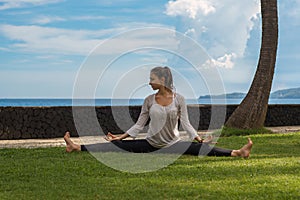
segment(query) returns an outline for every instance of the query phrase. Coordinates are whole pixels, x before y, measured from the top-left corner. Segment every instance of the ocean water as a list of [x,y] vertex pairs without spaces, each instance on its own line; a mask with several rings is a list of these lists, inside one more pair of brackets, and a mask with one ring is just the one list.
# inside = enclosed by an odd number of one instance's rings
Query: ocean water
[[[85,99],[75,100],[73,105],[73,99],[0,99],[0,107],[10,107],[8,106],[16,107],[20,106],[23,107],[27,107],[50,106],[124,106],[143,105],[143,99],[89,99]],[[188,104],[201,104],[205,105],[216,104],[240,104],[243,99],[231,99],[223,100],[225,99],[214,100],[212,103],[210,99],[201,99],[197,100],[193,99],[187,99],[186,102]],[[300,99],[270,99],[268,104],[300,104]]]

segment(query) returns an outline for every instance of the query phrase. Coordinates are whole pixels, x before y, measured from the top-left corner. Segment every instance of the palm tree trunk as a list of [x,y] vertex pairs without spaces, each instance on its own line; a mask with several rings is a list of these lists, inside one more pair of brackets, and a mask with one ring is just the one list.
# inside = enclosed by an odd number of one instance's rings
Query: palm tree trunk
[[268,102],[271,89],[275,66],[278,41],[278,21],[277,4],[277,0],[261,0],[262,26],[262,40],[260,52],[260,56],[256,73],[248,93],[242,102],[228,119],[225,125],[227,127],[243,129],[247,129],[262,128],[265,120],[268,107]]

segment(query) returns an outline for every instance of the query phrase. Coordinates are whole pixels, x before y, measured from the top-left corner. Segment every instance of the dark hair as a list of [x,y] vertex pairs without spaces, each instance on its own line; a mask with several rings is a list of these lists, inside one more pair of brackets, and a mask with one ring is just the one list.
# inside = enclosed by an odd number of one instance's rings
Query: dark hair
[[156,67],[151,70],[151,73],[155,74],[158,78],[160,78],[164,77],[165,79],[165,83],[164,83],[165,85],[164,86],[170,90],[173,90],[174,89],[173,80],[172,74],[170,68],[166,66],[164,67],[159,67],[161,66],[157,67]]

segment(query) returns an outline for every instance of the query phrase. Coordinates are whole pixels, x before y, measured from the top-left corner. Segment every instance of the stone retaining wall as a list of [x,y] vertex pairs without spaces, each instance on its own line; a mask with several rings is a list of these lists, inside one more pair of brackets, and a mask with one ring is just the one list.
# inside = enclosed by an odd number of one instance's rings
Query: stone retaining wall
[[[114,133],[122,133],[131,127],[136,122],[142,106],[120,106],[118,107],[77,107],[72,112],[72,107],[0,107],[0,139],[16,139],[39,138],[49,138],[62,137],[67,130],[70,131],[72,136],[85,135],[98,135],[102,130],[105,134],[108,130]],[[204,130],[210,128],[219,128],[224,124],[224,120],[226,120],[238,105],[213,105],[214,113],[218,114],[212,119],[211,115],[212,107],[209,105],[188,105],[189,118],[192,124],[197,130]],[[265,126],[293,126],[300,125],[300,105],[269,105]],[[73,113],[77,116],[74,121]],[[76,128],[74,122],[76,120]],[[147,127],[142,131],[146,131]]]

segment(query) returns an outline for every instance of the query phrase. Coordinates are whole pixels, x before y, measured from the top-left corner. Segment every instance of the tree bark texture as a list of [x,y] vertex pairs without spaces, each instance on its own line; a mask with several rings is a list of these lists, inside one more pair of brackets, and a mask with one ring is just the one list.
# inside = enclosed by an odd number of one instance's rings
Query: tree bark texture
[[268,102],[272,85],[276,60],[277,49],[278,43],[278,23],[277,0],[261,0],[262,26],[262,40],[261,44],[260,55],[256,72],[253,81],[249,90],[246,96],[241,103],[227,121],[225,125],[227,127],[243,129],[247,129],[262,128],[265,120],[268,107]]

